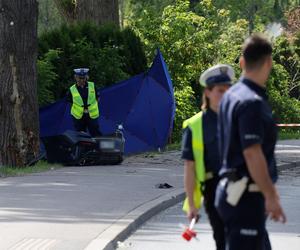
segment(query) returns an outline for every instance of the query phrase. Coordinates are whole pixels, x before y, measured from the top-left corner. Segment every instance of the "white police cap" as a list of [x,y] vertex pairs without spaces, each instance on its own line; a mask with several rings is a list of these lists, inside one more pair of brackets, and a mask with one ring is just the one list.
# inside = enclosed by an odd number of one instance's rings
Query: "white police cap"
[[203,72],[200,77],[200,84],[205,87],[207,87],[211,85],[222,84],[232,84],[233,78],[234,80],[235,74],[233,69],[230,65],[224,64],[218,64]]
[[76,68],[78,69],[74,69],[74,71],[75,75],[82,76],[86,76],[88,74],[89,70],[88,68]]

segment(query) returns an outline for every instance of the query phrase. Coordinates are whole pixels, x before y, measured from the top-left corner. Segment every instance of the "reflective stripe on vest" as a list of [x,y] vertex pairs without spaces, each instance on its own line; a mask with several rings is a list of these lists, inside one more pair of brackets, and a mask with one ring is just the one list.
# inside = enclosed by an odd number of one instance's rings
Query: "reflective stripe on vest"
[[[77,119],[81,119],[83,115],[84,111],[84,104],[79,92],[76,86],[76,84],[75,84],[70,87],[71,95],[72,93],[73,103],[71,109],[71,114]],[[97,118],[99,117],[99,113],[98,102],[96,98],[95,88],[93,82],[88,82],[88,103],[87,101],[89,116],[93,119]]]
[[205,180],[205,175],[204,154],[204,148],[203,133],[202,116],[203,114],[201,111],[192,117],[184,121],[183,126],[183,128],[189,127],[191,129],[192,135],[192,144],[193,152],[195,163],[196,177],[199,183],[203,183]]

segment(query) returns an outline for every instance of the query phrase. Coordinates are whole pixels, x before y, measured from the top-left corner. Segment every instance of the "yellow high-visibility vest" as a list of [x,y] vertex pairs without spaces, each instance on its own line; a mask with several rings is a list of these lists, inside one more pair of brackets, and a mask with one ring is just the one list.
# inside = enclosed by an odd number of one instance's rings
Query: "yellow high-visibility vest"
[[[195,163],[195,180],[194,197],[194,201],[195,207],[199,209],[201,207],[202,201],[202,197],[201,186],[203,182],[204,184],[205,179],[205,175],[204,152],[203,128],[202,120],[203,114],[204,113],[200,112],[198,113],[192,117],[184,121],[183,126],[183,128],[189,127],[191,129],[192,137],[192,144],[193,152]],[[187,197],[184,202],[183,209],[183,210],[187,212],[189,208]]]
[[[70,91],[72,95],[73,103],[71,109],[71,114],[77,119],[81,119],[83,115],[84,111],[84,104],[79,92],[77,89],[76,84],[75,84],[70,87]],[[88,103],[87,101],[89,116],[93,119],[95,119],[99,117],[99,113],[98,102],[96,96],[94,84],[93,82],[88,82]]]

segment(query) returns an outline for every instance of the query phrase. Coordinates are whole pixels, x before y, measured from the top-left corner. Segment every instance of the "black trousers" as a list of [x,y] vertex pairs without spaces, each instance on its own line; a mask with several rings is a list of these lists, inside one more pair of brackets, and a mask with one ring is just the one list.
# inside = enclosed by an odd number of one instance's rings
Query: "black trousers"
[[87,132],[87,129],[92,137],[97,137],[102,135],[100,131],[98,122],[98,118],[94,119],[90,118],[89,114],[87,114],[85,113],[81,119],[76,119],[76,118],[72,116],[73,120],[73,124],[76,131],[82,131]]
[[213,230],[213,237],[215,241],[217,250],[225,250],[225,239],[224,224],[221,218],[214,205],[216,188],[218,184],[219,178],[215,177],[205,182],[205,187],[203,195],[204,195],[204,204],[206,212]]
[[245,191],[237,205],[234,207],[227,203],[226,199],[227,195],[226,190],[226,184],[225,186],[220,183],[217,188],[215,204],[225,226],[226,250],[271,250],[271,246],[265,224],[266,220],[264,198],[260,192],[251,192]]

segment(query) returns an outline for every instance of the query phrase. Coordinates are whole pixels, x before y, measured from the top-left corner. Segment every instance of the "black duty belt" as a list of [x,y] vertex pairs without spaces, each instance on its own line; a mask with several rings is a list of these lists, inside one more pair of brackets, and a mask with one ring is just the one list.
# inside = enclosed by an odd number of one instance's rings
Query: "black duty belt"
[[239,180],[242,176],[241,176],[235,171],[229,171],[227,172],[226,172],[221,175],[221,179],[226,178],[230,181],[235,181]]

